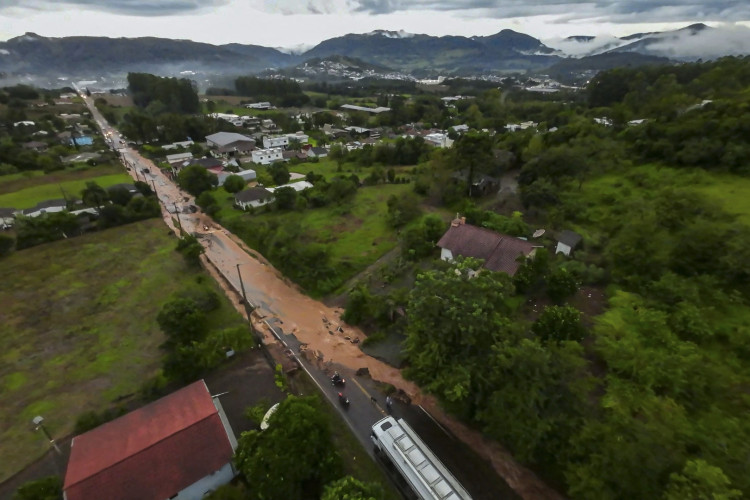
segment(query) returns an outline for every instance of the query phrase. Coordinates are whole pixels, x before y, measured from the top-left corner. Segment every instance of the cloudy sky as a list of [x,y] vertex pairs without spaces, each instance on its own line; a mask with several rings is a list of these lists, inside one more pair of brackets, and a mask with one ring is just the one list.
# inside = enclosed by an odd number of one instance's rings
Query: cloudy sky
[[0,0],[0,41],[31,31],[43,36],[89,35],[119,37],[153,36],[189,39],[217,44],[235,42],[281,47],[315,44],[325,39],[349,33],[363,33],[378,29],[398,30],[435,35],[487,35],[509,28],[546,40],[572,35],[625,35],[637,32],[675,29],[697,21],[717,26],[735,23],[750,26],[750,0],[417,0]]

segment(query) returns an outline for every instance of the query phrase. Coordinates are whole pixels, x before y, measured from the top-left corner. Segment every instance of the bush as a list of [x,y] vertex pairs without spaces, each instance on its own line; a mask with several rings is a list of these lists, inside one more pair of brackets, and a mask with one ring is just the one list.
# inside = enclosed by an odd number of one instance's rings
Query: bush
[[62,497],[62,482],[60,478],[56,476],[50,476],[45,478],[34,481],[27,482],[20,486],[13,496],[13,500],[60,500]]
[[16,240],[12,237],[8,235],[0,234],[0,258],[10,254],[13,250],[15,246]]
[[74,434],[79,435],[121,416],[127,413],[127,410],[123,407],[117,407],[115,408],[110,408],[98,413],[94,411],[88,411],[78,416],[74,429]]

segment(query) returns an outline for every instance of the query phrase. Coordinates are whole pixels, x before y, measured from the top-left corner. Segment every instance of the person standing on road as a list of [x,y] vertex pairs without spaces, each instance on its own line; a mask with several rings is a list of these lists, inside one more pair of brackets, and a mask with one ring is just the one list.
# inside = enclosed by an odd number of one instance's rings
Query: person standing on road
[[386,408],[389,414],[392,410],[392,398],[389,396],[387,396],[386,399]]

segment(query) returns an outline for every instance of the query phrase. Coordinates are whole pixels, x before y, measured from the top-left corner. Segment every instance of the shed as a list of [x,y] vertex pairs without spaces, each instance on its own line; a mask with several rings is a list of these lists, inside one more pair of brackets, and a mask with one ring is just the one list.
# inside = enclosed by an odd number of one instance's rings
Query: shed
[[558,241],[555,254],[562,253],[567,256],[569,256],[582,240],[582,236],[575,232],[568,230],[564,230],[558,238]]

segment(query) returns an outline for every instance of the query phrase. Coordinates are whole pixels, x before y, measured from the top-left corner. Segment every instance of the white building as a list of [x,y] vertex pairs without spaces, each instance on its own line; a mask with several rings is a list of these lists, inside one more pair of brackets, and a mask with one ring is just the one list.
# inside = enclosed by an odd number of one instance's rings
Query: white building
[[28,217],[37,217],[49,213],[55,213],[64,211],[67,207],[67,202],[63,199],[54,199],[40,202],[34,207],[22,211],[21,214]]
[[272,163],[276,161],[283,161],[283,154],[281,148],[269,148],[267,149],[258,149],[251,152],[252,162],[258,164],[267,165]]
[[295,141],[301,144],[307,144],[309,141],[309,136],[301,131],[299,131],[293,134],[286,134],[287,139],[289,144]]
[[454,141],[448,137],[448,135],[444,133],[437,132],[433,133],[424,136],[424,141],[433,146],[440,148],[448,148],[453,145]]
[[296,192],[300,192],[313,187],[313,184],[307,181],[299,181],[297,182],[291,183],[275,187],[267,188],[269,192],[273,192],[276,190],[283,188],[293,188]]
[[258,109],[260,110],[275,109],[271,104],[270,102],[258,102],[254,103],[246,104],[245,107],[249,109]]
[[263,136],[263,148],[276,148],[285,147],[289,145],[289,138],[286,134],[281,136]]

